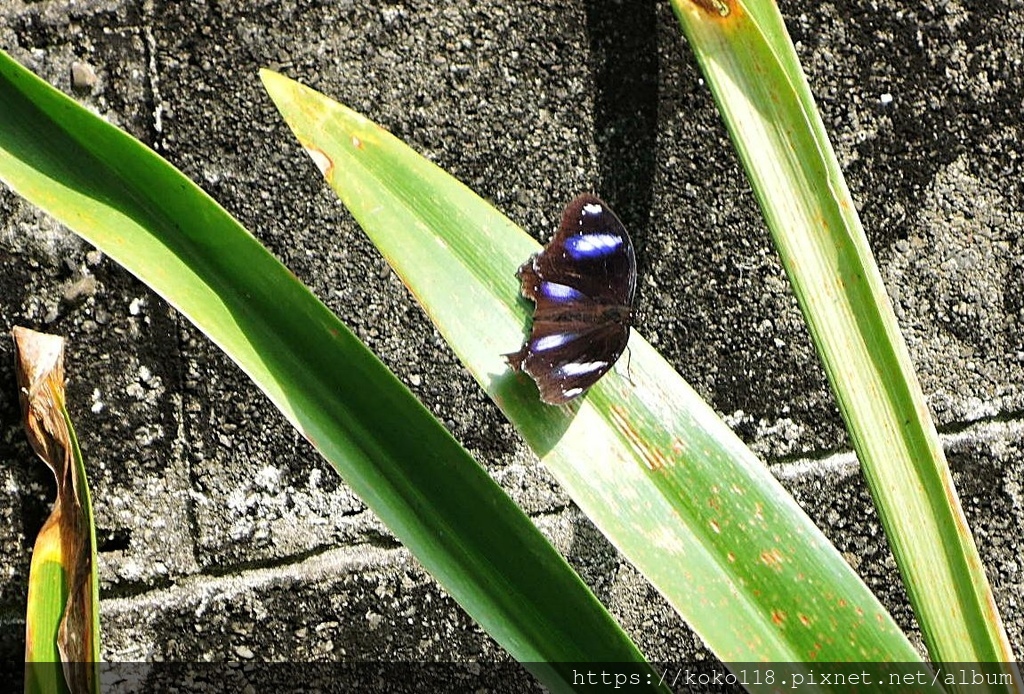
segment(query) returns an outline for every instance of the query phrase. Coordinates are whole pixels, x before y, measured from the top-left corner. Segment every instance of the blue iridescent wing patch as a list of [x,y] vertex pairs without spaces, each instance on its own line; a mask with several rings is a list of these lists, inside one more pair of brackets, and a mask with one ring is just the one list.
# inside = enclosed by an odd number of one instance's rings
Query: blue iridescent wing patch
[[593,195],[583,194],[566,206],[559,230],[544,250],[528,259],[518,270],[522,295],[536,303],[530,336],[519,351],[505,356],[512,369],[528,373],[538,385],[542,402],[558,406],[583,393],[611,368],[625,349],[631,324],[636,280],[636,263],[632,242],[623,225],[608,206]]

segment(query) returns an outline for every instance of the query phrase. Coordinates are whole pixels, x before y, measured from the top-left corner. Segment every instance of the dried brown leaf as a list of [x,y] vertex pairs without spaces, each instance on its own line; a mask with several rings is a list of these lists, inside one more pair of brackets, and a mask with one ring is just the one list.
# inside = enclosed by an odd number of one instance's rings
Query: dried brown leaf
[[[80,479],[74,457],[76,448],[65,408],[63,355],[64,339],[16,326],[12,332],[16,350],[16,370],[25,429],[32,448],[53,472],[57,483],[57,497],[52,511],[37,539],[34,553],[61,563],[67,586],[67,600],[58,632],[54,635],[64,666],[65,679],[71,692],[87,692],[93,689],[92,665],[94,648],[92,624],[94,605],[90,577],[93,556],[85,479]],[[29,638],[45,636],[31,633]]]

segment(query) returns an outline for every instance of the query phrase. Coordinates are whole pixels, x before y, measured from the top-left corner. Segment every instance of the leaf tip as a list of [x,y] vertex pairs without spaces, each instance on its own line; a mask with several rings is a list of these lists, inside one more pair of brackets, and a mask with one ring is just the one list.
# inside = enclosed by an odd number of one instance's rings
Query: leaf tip
[[277,81],[283,76],[269,68],[261,67],[258,72],[260,78],[264,85],[269,89],[271,84]]
[[298,83],[286,76],[269,68],[261,67],[258,74],[268,94],[276,104],[280,104],[281,100],[286,96],[287,90],[296,88]]

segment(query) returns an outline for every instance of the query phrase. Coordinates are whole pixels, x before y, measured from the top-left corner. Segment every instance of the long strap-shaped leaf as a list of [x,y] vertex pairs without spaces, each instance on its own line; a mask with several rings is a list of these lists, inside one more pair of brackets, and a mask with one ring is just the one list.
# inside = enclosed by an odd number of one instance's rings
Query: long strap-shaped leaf
[[417,297],[455,351],[584,511],[684,616],[722,660],[730,661],[883,660],[920,661],[917,654],[880,604],[764,466],[647,342],[634,333],[629,344],[628,377],[611,372],[580,401],[560,409],[540,404],[534,384],[511,373],[500,355],[520,346],[528,309],[518,296],[517,266],[539,247],[536,242],[479,197],[372,122],[316,92],[275,73],[263,71],[264,84],[291,127],[357,220]]
[[[747,171],[837,397],[933,659],[942,662],[1008,662],[1014,659],[953,484],[941,445],[850,194],[777,7],[771,0],[673,0],[673,5],[711,87]],[[1012,681],[1020,688],[1019,675],[1008,669]]]
[[174,305],[236,361],[463,607],[516,658],[526,663],[550,689],[572,690],[573,668],[560,662],[611,661],[643,664],[642,656],[569,566],[526,517],[448,433],[335,316],[214,201],[160,157],[134,139],[81,108],[0,52],[0,179],[104,251]]

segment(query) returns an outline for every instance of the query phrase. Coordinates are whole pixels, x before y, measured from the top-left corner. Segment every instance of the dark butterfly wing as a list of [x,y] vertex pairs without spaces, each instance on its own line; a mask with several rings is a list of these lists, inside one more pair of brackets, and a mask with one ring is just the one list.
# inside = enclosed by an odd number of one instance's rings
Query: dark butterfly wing
[[558,405],[566,403],[585,391],[610,370],[625,349],[629,335],[629,326],[612,322],[604,324],[556,322],[535,322],[529,340],[517,354],[508,357],[515,369],[517,359],[520,368],[531,376],[537,384],[541,398],[547,404]]
[[513,369],[526,371],[537,383],[543,401],[549,404],[563,404],[586,390],[610,369],[625,349],[628,339],[636,277],[635,258],[631,241],[622,224],[605,204],[592,195],[581,195],[567,206],[558,232],[546,248],[523,264],[518,273],[522,284],[522,294],[536,303],[530,337],[518,352],[505,356]]
[[622,223],[606,204],[593,195],[585,194],[577,197],[566,207],[558,232],[541,254],[536,259],[536,269],[541,279],[571,287],[597,303],[632,307],[635,290],[636,264],[632,242]]

